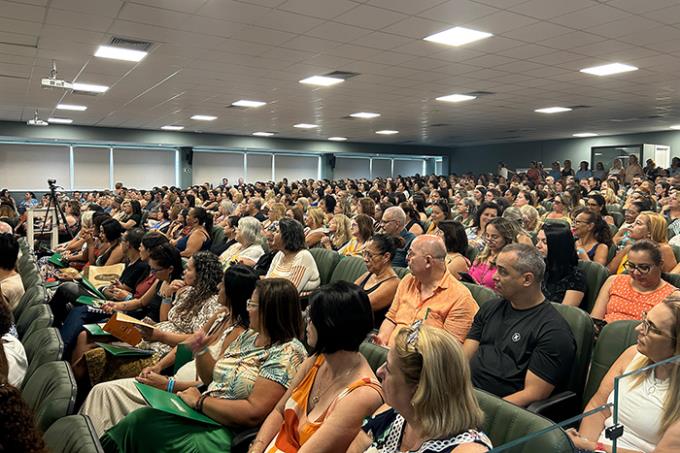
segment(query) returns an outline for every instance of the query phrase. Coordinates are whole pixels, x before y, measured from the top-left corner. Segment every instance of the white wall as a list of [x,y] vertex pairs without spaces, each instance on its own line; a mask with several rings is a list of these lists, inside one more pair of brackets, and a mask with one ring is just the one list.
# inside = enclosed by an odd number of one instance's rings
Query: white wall
[[213,152],[209,151],[195,151],[193,155],[192,178],[193,184],[201,184],[208,182],[217,185],[221,184],[222,178],[228,178],[231,183],[237,181],[239,177],[244,177],[244,153]]
[[13,144],[0,144],[0,187],[18,191],[48,189],[47,179],[56,179],[57,184],[67,188],[70,187],[70,146],[64,146]]
[[336,159],[336,165],[334,171],[334,179],[340,179],[349,178],[353,179],[364,178],[370,178],[370,158],[364,158],[344,157],[338,156]]

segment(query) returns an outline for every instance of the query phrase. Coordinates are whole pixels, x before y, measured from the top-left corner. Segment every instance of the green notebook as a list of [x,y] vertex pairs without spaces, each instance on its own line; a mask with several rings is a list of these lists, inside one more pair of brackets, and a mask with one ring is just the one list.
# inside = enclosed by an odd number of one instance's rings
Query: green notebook
[[90,282],[87,278],[83,276],[81,282],[81,283],[85,288],[87,290],[94,294],[97,297],[101,299],[106,299],[106,297]]
[[61,268],[65,268],[69,266],[67,262],[63,261],[62,255],[59,253],[54,253],[49,259],[48,261],[56,266]]
[[46,288],[53,288],[58,286],[63,282],[56,280],[58,281],[53,281],[45,283],[44,286]]
[[185,364],[193,360],[193,354],[191,350],[186,343],[177,343],[174,365],[174,373],[176,374],[181,367]]
[[76,300],[77,303],[81,303],[81,304],[93,306],[95,308],[100,308],[103,304],[107,302],[105,299],[102,299],[90,296],[79,296]]
[[88,331],[91,335],[98,336],[112,336],[111,334],[103,330],[101,325],[94,323],[96,324],[87,324],[83,325],[83,328]]
[[107,352],[116,357],[141,357],[153,355],[153,351],[136,348],[128,346],[122,346],[104,343],[96,342],[97,345],[102,348]]
[[180,397],[175,394],[164,391],[135,381],[135,385],[143,397],[150,406],[158,410],[189,419],[195,421],[201,422],[217,426],[221,426],[218,422],[195,410],[186,404]]

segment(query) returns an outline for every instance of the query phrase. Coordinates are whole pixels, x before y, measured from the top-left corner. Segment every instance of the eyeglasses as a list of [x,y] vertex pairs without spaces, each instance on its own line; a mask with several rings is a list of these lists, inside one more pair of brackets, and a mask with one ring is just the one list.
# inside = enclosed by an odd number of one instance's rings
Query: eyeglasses
[[162,272],[168,269],[164,268],[150,268],[150,273],[154,274]]
[[372,259],[377,256],[381,256],[383,254],[379,253],[374,253],[367,250],[365,250],[362,252],[362,256],[365,258]]
[[585,221],[581,220],[574,220],[573,223],[575,225],[586,225],[592,223],[592,222]]
[[630,272],[637,271],[641,274],[646,274],[650,272],[650,271],[654,266],[655,265],[647,264],[635,264],[628,261],[624,264],[624,268]]
[[252,299],[247,299],[246,303],[246,307],[249,309],[256,309],[259,307],[259,303],[253,302]]
[[650,332],[655,334],[669,338],[675,340],[675,337],[662,331],[647,319],[647,311],[643,311],[642,314],[641,326],[643,335],[647,336]]

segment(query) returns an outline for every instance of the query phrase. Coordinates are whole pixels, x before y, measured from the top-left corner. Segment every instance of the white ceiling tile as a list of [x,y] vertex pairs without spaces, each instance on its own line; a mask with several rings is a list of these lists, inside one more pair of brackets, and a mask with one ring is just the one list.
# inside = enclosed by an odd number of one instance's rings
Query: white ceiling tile
[[617,20],[623,19],[632,16],[628,12],[602,4],[587,8],[582,9],[556,17],[551,18],[551,22],[576,29],[585,29],[593,27]]
[[366,59],[370,60],[372,56],[381,52],[377,49],[349,44],[343,44],[327,51],[328,54],[349,58],[362,59]]
[[465,63],[476,66],[489,68],[508,63],[509,63],[515,60],[504,56],[496,55],[485,55],[465,60]]
[[405,36],[417,39],[422,39],[430,35],[444,30],[450,28],[446,23],[417,17],[411,17],[383,29],[384,32]]
[[528,26],[503,33],[505,37],[531,42],[541,41],[572,32],[573,30],[562,26],[545,22],[538,22]]
[[375,62],[390,65],[398,65],[406,61],[413,59],[414,57],[413,55],[394,52],[382,52],[371,56],[371,60]]
[[548,54],[556,52],[555,50],[541,45],[529,44],[514,47],[503,51],[498,53],[504,56],[519,59],[530,59],[539,56]]
[[191,1],[181,0],[133,0],[133,3],[141,4],[165,9],[192,14],[196,12],[205,4],[207,0],[195,0]]
[[36,22],[42,22],[46,8],[28,4],[23,4],[6,1],[0,1],[0,16],[7,18],[20,19],[20,20]]
[[[525,27],[538,22],[536,19],[508,11],[500,11],[484,17],[469,21],[463,24],[464,26],[496,35],[500,35],[509,31]],[[483,41],[489,41],[488,39]]]
[[617,20],[595,27],[589,28],[588,31],[600,35],[611,38],[615,38],[633,33],[647,31],[655,28],[659,26],[657,22],[638,16],[631,16]]
[[123,2],[119,0],[52,0],[49,7],[60,9],[86,14],[93,14],[108,17],[116,17],[122,6]]
[[440,5],[432,8],[417,15],[431,19],[446,22],[452,25],[459,25],[500,11],[495,8],[471,1],[465,0],[450,0]]
[[323,23],[323,20],[284,11],[272,10],[260,18],[257,25],[263,27],[299,34],[303,34]]
[[353,41],[371,33],[371,31],[367,29],[339,23],[328,21],[304,33],[305,35],[344,43]]
[[353,43],[364,46],[369,47],[386,50],[389,50],[399,46],[404,45],[410,42],[411,39],[396,35],[380,32],[375,32],[359,37],[353,40]]
[[644,1],[634,0],[611,0],[607,3],[613,7],[617,8],[636,14],[644,13],[673,6],[677,4],[677,0],[648,0]]
[[327,40],[308,36],[299,36],[280,45],[283,47],[304,51],[317,52],[327,51],[338,46],[337,42]]
[[261,44],[276,45],[292,39],[297,36],[296,34],[254,26],[249,26],[233,34],[232,38],[248,42],[253,42]]
[[53,8],[50,8],[47,12],[45,23],[55,25],[73,28],[77,28],[101,32],[107,30],[113,21],[113,17],[108,17],[90,14],[82,14],[72,11],[61,10]]
[[522,14],[540,19],[545,20],[578,10],[588,8],[598,4],[592,0],[571,0],[566,2],[561,0],[529,0],[529,1],[513,7],[513,11]]
[[271,9],[255,5],[229,0],[209,0],[198,10],[197,14],[207,17],[220,18],[235,22],[253,24],[268,13]]
[[433,7],[445,2],[447,0],[419,0],[415,1],[411,0],[369,0],[366,4],[373,6],[391,10],[410,15],[419,13]]
[[334,21],[367,28],[375,30],[379,30],[389,26],[406,18],[406,15],[380,8],[365,5],[361,5],[341,15],[334,18]]
[[569,50],[575,47],[595,44],[604,40],[601,36],[582,31],[576,31],[564,34],[563,34],[556,37],[538,42],[540,45],[562,50]]
[[280,9],[309,16],[327,19],[332,19],[357,7],[357,4],[348,0],[334,0],[330,2],[322,2],[314,0],[289,0],[278,7]]

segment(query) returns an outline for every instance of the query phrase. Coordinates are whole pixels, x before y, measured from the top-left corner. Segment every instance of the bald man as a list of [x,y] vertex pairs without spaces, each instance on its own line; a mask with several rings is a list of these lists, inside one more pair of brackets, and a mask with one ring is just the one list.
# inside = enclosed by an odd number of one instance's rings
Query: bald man
[[12,226],[5,222],[4,221],[0,221],[0,234],[13,234],[13,230]]
[[421,235],[414,239],[407,255],[408,266],[411,272],[400,283],[393,302],[374,342],[391,347],[397,333],[401,328],[410,326],[416,320],[425,319],[424,324],[446,330],[463,343],[471,326],[478,307],[469,290],[448,271],[445,260],[447,254],[445,244],[441,238],[431,235]]

